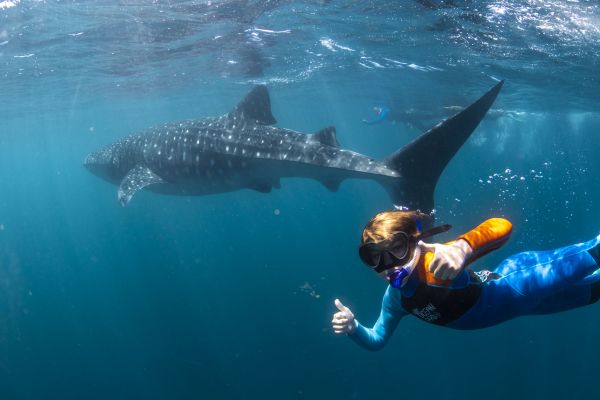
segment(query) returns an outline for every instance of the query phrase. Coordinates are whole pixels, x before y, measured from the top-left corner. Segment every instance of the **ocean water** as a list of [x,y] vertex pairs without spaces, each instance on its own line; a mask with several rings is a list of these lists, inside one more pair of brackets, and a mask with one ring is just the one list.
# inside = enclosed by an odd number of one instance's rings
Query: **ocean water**
[[428,128],[443,118],[442,107],[470,104],[500,79],[507,80],[493,108],[498,116],[486,118],[444,171],[435,193],[437,219],[455,226],[444,238],[462,233],[492,215],[510,218],[515,228],[509,244],[477,262],[474,268],[493,268],[506,257],[519,251],[548,249],[586,240],[600,233],[597,205],[600,201],[600,89],[600,7],[596,1],[521,0],[481,1],[268,1],[53,1],[3,0],[0,5],[0,399],[365,399],[392,398],[479,399],[598,398],[600,305],[549,316],[524,317],[482,331],[458,332],[426,324],[411,317],[403,320],[386,348],[373,354],[330,332],[334,298],[340,298],[366,326],[376,320],[385,285],[360,263],[356,251],[363,225],[376,213],[393,207],[385,191],[373,182],[347,180],[335,194],[311,179],[283,179],[281,188],[267,195],[247,190],[209,196],[179,197],[139,192],[126,209],[118,205],[115,187],[90,174],[81,163],[88,153],[119,138],[159,123],[226,114],[256,82],[267,84],[278,126],[309,133],[335,125],[341,146],[381,159],[417,137],[422,130],[401,121],[368,126],[361,121],[374,117],[373,107],[384,105],[396,110],[414,109],[430,113],[435,120],[424,122]]

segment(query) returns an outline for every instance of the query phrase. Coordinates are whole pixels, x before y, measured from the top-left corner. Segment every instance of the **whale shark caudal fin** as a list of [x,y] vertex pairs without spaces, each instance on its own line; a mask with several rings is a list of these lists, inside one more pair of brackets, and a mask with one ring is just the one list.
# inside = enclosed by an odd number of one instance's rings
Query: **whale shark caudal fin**
[[448,163],[476,128],[494,102],[504,82],[500,81],[478,100],[454,116],[442,122],[385,159],[388,167],[397,171],[401,174],[400,178],[385,179],[382,183],[390,195],[394,203],[413,210],[418,209],[427,213],[431,212],[434,207],[434,192],[436,184],[441,174]]
[[272,116],[270,98],[266,85],[256,85],[236,107],[228,114],[229,118],[238,118],[252,121],[261,125],[272,125],[277,123],[276,119]]
[[136,192],[150,185],[155,184],[166,183],[163,179],[158,176],[147,167],[142,165],[137,165],[127,173],[121,182],[118,191],[118,199],[121,205],[125,207]]

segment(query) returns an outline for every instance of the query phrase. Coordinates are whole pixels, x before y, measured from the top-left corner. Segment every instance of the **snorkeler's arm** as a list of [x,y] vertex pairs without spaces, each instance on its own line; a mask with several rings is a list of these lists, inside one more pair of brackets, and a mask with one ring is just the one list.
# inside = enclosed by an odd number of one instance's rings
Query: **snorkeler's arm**
[[387,117],[389,113],[389,109],[385,107],[378,107],[377,117],[371,120],[367,120],[363,119],[362,122],[368,125],[371,125],[378,124],[384,121]]
[[490,252],[497,249],[507,242],[512,231],[512,225],[510,221],[502,218],[492,218],[487,220],[469,232],[457,238],[457,240],[461,239],[467,242],[473,251],[467,262],[470,263]]
[[349,335],[355,342],[364,348],[373,351],[379,350],[384,347],[396,328],[400,320],[406,313],[403,309],[400,302],[400,291],[389,286],[388,287],[383,298],[380,315],[372,329],[364,326],[356,320],[356,328],[353,333]]

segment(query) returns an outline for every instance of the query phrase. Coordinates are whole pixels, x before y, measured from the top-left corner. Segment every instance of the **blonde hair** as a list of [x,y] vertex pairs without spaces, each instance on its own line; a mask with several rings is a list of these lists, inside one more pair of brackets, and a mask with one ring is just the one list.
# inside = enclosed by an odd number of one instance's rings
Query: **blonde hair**
[[394,233],[402,231],[409,235],[416,236],[419,232],[417,226],[417,220],[421,221],[425,218],[430,218],[430,216],[419,211],[405,211],[395,210],[382,212],[374,216],[366,225],[363,231],[361,243],[372,242],[379,242],[391,238]]

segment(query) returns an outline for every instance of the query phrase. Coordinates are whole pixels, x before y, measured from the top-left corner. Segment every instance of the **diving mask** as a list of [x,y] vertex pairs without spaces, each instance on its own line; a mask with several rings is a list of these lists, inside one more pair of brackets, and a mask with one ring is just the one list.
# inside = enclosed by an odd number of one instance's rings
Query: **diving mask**
[[[362,261],[378,273],[400,266],[406,265],[410,260],[413,254],[418,241],[449,230],[451,225],[447,224],[432,228],[415,236],[407,234],[406,232],[400,231],[394,233],[391,238],[378,242],[369,242],[362,244],[359,248],[359,255]],[[390,282],[399,280],[400,283],[411,272],[403,268],[390,273]]]

